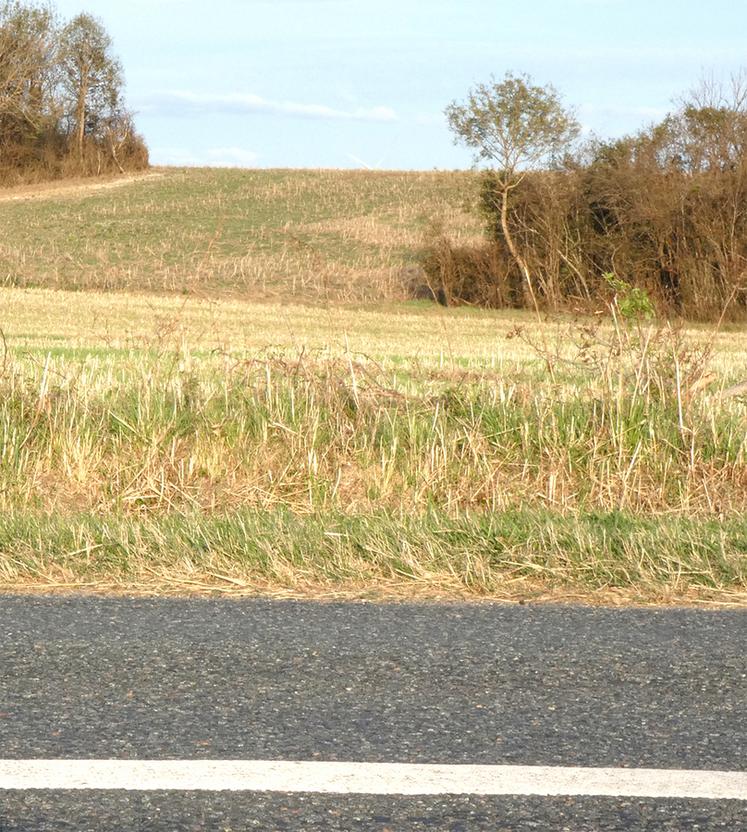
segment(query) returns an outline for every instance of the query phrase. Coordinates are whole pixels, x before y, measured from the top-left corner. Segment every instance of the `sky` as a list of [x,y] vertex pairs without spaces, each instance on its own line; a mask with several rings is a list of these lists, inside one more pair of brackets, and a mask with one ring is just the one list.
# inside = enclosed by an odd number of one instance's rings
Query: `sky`
[[707,75],[725,79],[747,64],[747,0],[466,0],[58,0],[54,4],[65,20],[84,10],[102,19],[125,69],[127,100],[149,147],[153,164],[312,168],[450,169],[471,167],[471,151],[455,145],[442,113],[449,102],[463,100],[472,86],[508,72],[529,74],[536,84],[553,83],[587,132],[610,138],[632,132],[675,109],[675,101]]

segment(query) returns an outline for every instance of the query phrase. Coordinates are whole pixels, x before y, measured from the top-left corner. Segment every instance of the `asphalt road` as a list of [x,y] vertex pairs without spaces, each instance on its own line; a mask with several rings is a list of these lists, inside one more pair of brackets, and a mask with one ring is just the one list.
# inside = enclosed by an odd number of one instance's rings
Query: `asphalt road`
[[[477,605],[389,605],[287,602],[5,597],[0,597],[0,758],[249,759],[607,766],[733,770],[747,769],[747,612],[680,610],[612,610],[572,607]],[[0,831],[33,830],[329,829],[334,830],[666,830],[747,829],[747,802],[602,798],[347,796],[261,793],[11,792],[0,792]]]

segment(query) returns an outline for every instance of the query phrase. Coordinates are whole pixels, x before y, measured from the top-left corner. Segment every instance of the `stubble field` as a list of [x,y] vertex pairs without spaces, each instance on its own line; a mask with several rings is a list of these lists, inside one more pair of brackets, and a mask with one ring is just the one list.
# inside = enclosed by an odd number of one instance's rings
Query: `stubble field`
[[476,198],[477,177],[470,173],[391,173],[320,171],[165,170],[157,170],[122,188],[75,185],[45,191],[40,199],[29,189],[0,194],[0,286],[143,291],[319,302],[378,301],[401,297],[400,271],[422,244],[424,233],[433,222],[447,226],[457,239],[469,240],[480,236],[481,221],[471,209]]

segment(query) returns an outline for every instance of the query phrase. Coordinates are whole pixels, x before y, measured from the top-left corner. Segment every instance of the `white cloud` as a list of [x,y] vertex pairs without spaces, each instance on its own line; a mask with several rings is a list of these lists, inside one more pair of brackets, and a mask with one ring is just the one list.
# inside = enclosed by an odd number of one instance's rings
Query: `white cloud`
[[397,121],[397,116],[394,110],[385,106],[366,108],[360,107],[344,110],[333,108],[326,105],[288,101],[278,101],[247,93],[211,94],[203,94],[184,91],[167,91],[149,96],[136,103],[143,114],[187,115],[204,113],[245,114],[258,114],[279,115],[315,119],[382,122]]

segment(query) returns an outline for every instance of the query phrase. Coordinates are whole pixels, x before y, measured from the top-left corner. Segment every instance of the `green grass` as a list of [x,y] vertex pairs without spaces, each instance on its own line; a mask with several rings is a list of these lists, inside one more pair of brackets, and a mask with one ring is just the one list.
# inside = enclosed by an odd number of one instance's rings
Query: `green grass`
[[737,598],[747,582],[747,519],[701,523],[685,518],[641,518],[617,512],[568,516],[545,511],[511,511],[450,516],[434,511],[406,517],[383,514],[315,513],[303,516],[282,509],[266,513],[243,509],[224,516],[195,513],[139,518],[93,515],[3,515],[0,519],[0,586],[33,585],[123,587],[156,590],[286,591],[366,594],[411,593],[507,597],[579,593],[605,601],[617,596],[640,601],[685,598]]

